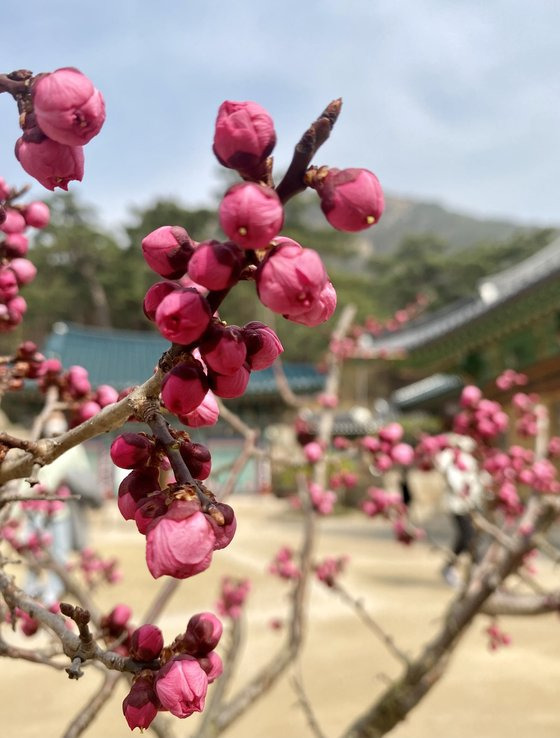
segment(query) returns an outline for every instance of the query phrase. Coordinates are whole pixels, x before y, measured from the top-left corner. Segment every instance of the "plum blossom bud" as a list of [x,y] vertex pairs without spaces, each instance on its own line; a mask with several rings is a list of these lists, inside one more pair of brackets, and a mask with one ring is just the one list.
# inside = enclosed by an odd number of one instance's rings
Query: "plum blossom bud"
[[167,574],[178,579],[184,579],[206,570],[210,564],[215,542],[215,536],[212,526],[205,515],[199,511],[192,513],[192,506],[176,501],[169,508],[166,514],[159,518],[147,532],[146,558],[149,571],[155,579]]
[[201,404],[208,390],[208,382],[200,362],[182,362],[178,364],[166,374],[162,384],[162,400],[168,410],[178,416],[184,416],[191,412]]
[[214,326],[208,338],[201,344],[200,349],[203,360],[210,369],[217,373],[224,375],[231,375],[237,372],[245,362],[247,351],[241,330],[236,326],[223,326],[218,324]]
[[183,637],[183,644],[185,652],[193,656],[198,657],[205,656],[216,648],[220,640],[223,630],[222,622],[212,612],[203,612],[192,616],[189,620],[186,631]]
[[390,456],[395,463],[407,466],[412,464],[415,456],[413,447],[406,443],[398,443],[390,450]]
[[37,143],[28,142],[21,138],[16,142],[16,156],[24,170],[46,188],[52,191],[57,187],[68,191],[68,182],[76,180],[81,182],[84,172],[84,158],[83,149],[79,146],[68,146],[47,138]]
[[270,155],[276,143],[276,135],[272,118],[266,110],[256,103],[249,101],[244,102],[226,101],[219,108],[216,122],[213,149],[215,155],[223,166],[247,173],[259,168],[260,164]]
[[6,236],[3,245],[6,255],[10,258],[24,257],[27,253],[29,248],[29,239],[24,234],[18,233],[14,233]]
[[10,188],[7,183],[3,177],[0,177],[0,200],[7,200],[10,194]]
[[0,300],[5,302],[16,296],[18,292],[18,283],[17,278],[14,272],[7,268],[0,268]]
[[305,249],[299,244],[291,239],[281,237],[275,240],[275,246],[262,261],[257,273],[256,281],[258,294],[262,303],[276,313],[287,314],[292,318],[307,312],[314,306],[327,282],[327,275],[319,254],[311,249]]
[[211,470],[211,454],[207,447],[199,443],[192,443],[188,440],[180,444],[180,452],[183,459],[191,474],[195,479],[202,480],[206,479],[209,475]]
[[249,382],[250,376],[250,371],[245,363],[234,374],[226,375],[219,374],[209,371],[208,378],[210,386],[215,395],[222,398],[229,399],[240,397],[245,391]]
[[26,227],[26,222],[22,214],[18,211],[12,208],[6,208],[4,221],[0,226],[0,230],[7,234],[22,233]]
[[39,76],[32,86],[32,95],[33,107],[38,126],[52,141],[71,146],[81,146],[86,144],[100,131],[105,119],[105,107],[102,95],[93,85],[91,81],[77,69],[67,67],[59,69],[52,73]]
[[252,321],[244,326],[242,330],[243,339],[247,348],[247,362],[252,370],[260,370],[270,367],[276,359],[284,350],[279,338],[273,330],[264,324],[257,321]]
[[307,460],[311,463],[315,463],[321,459],[323,455],[323,450],[321,445],[317,442],[312,441],[306,444],[303,449],[304,454]]
[[110,455],[114,464],[120,468],[127,469],[132,469],[141,467],[147,465],[150,460],[155,449],[155,444],[153,439],[148,437],[142,433],[133,433],[127,432],[118,436],[113,442],[110,449]]
[[474,385],[468,385],[463,388],[460,399],[460,403],[461,407],[468,408],[473,408],[477,406],[480,401],[482,397],[482,393],[480,389]]
[[40,229],[46,227],[50,220],[50,210],[46,203],[39,201],[34,201],[26,206],[23,213],[27,226]]
[[142,249],[144,258],[151,269],[161,276],[170,279],[177,279],[183,276],[187,270],[188,264],[194,250],[195,243],[190,237],[185,229],[179,226],[163,226],[148,234],[142,241]]
[[188,655],[181,655],[173,658],[157,673],[155,688],[158,697],[163,708],[179,718],[185,718],[195,712],[203,711],[208,684],[208,677],[196,659]]
[[223,518],[223,524],[218,524],[211,514],[208,514],[207,517],[214,530],[216,540],[214,544],[214,550],[221,549],[227,547],[232,540],[235,534],[237,525],[235,514],[233,509],[228,505],[224,503],[217,503],[215,507],[219,513]]
[[207,328],[211,317],[211,310],[205,298],[194,288],[184,288],[175,290],[163,298],[156,310],[155,321],[160,332],[167,340],[180,344],[187,345],[200,338]]
[[159,468],[152,466],[147,466],[136,469],[126,476],[119,485],[118,494],[118,504],[119,510],[125,520],[130,520],[134,519],[138,508],[146,499],[151,493],[160,491],[159,478]]
[[10,261],[9,268],[14,272],[18,285],[24,285],[30,283],[35,277],[37,273],[37,269],[33,263],[27,259],[21,258],[15,258]]
[[96,392],[96,396],[95,398],[98,404],[103,408],[110,404],[117,402],[119,394],[116,389],[109,385],[104,384],[98,386]]
[[110,636],[117,637],[121,634],[122,630],[128,626],[128,623],[132,615],[132,609],[128,606],[124,604],[117,604],[110,612],[110,613],[102,618],[101,623],[102,628],[108,631]]
[[161,631],[157,626],[150,624],[146,624],[141,626],[132,633],[130,645],[130,654],[133,659],[139,661],[151,661],[158,658],[164,645],[164,639]]
[[177,286],[171,282],[167,281],[160,281],[151,286],[146,293],[143,303],[143,309],[144,313],[149,320],[155,321],[156,312],[162,300],[168,295],[176,290]]
[[91,384],[88,377],[88,372],[84,367],[77,365],[70,367],[65,376],[68,388],[74,396],[82,396],[88,394],[91,390]]
[[155,692],[152,679],[140,676],[134,681],[128,694],[123,701],[122,706],[124,716],[131,730],[134,730],[137,726],[142,731],[148,728],[158,712],[160,705],[159,700]]
[[394,422],[390,423],[379,430],[379,438],[383,441],[391,443],[398,443],[402,439],[404,434],[404,430],[401,424]]
[[79,408],[77,412],[77,422],[80,423],[90,419],[99,413],[101,409],[100,405],[96,401],[91,400],[82,404]]
[[214,240],[209,240],[199,244],[189,262],[188,271],[189,277],[196,283],[210,290],[221,290],[232,286],[238,282],[244,263],[243,253],[239,246],[231,242],[224,243]]
[[209,390],[202,401],[199,406],[189,413],[179,416],[179,420],[185,425],[192,427],[202,427],[215,425],[219,417],[219,408],[214,394]]
[[353,232],[363,230],[377,223],[384,210],[384,195],[379,181],[375,175],[367,169],[351,168],[340,170],[334,168],[329,170],[325,177],[319,177],[314,185],[321,200],[321,208],[330,224],[338,230]]
[[198,660],[201,667],[205,672],[207,676],[209,685],[223,673],[223,663],[221,657],[214,651],[211,652],[200,658]]
[[243,182],[235,185],[228,190],[219,207],[219,218],[222,229],[231,240],[245,249],[261,249],[266,247],[274,237],[278,235],[283,224],[284,218],[282,203],[274,190],[267,186],[251,182]]

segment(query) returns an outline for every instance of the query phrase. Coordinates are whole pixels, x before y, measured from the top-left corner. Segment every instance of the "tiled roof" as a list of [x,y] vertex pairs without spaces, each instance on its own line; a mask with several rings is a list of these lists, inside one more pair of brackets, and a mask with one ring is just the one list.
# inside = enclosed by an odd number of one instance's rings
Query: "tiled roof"
[[464,382],[462,378],[457,375],[440,373],[436,373],[426,378],[400,388],[392,393],[390,402],[400,410],[406,410],[418,406],[435,399],[440,400],[442,397],[453,394],[459,394],[459,390],[464,386]]
[[408,353],[447,336],[477,319],[488,315],[510,301],[542,284],[560,277],[560,238],[557,238],[545,248],[516,265],[496,274],[483,278],[478,285],[478,294],[470,298],[465,298],[431,314],[421,316],[396,331],[379,336],[364,333],[360,338],[359,347],[365,354],[383,352],[396,355],[400,352]]
[[[144,382],[152,373],[161,355],[168,349],[170,344],[157,333],[88,327],[70,323],[55,323],[42,351],[49,358],[59,358],[65,368],[75,365],[87,367],[92,385],[109,384],[119,389]],[[292,392],[309,393],[319,391],[324,386],[324,375],[318,372],[312,364],[286,363],[282,366]],[[274,395],[278,392],[272,368],[253,372],[245,395]]]

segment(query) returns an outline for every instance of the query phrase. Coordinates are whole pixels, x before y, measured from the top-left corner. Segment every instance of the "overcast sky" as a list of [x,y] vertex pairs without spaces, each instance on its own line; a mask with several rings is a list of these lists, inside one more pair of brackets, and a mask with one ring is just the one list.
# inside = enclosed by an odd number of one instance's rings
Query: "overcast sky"
[[[210,150],[216,112],[223,99],[257,101],[273,115],[279,140],[274,157],[279,168],[286,167],[297,138],[331,99],[341,96],[345,104],[335,130],[314,163],[341,166],[364,166],[375,172],[389,193],[437,201],[454,209],[485,217],[504,217],[537,224],[560,223],[560,43],[560,2],[553,0],[288,0],[277,2],[262,0],[117,0],[113,2],[80,3],[75,0],[28,0],[24,3],[5,3],[2,9],[0,52],[3,73],[25,67],[36,73],[74,65],[90,77],[106,98],[107,120],[101,134],[86,147],[86,171],[83,183],[71,185],[84,201],[97,205],[106,221],[121,222],[130,207],[144,205],[157,196],[173,196],[190,205],[209,204],[220,188],[219,168]],[[16,105],[8,95],[0,95],[0,174],[14,185],[29,181],[13,157],[13,144],[18,135]],[[39,197],[44,191],[37,184],[32,193]]]

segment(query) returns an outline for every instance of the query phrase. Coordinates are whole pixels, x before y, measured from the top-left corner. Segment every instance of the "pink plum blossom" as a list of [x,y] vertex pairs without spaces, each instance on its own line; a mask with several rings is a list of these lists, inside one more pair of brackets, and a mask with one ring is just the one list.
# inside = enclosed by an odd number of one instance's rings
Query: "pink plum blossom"
[[177,717],[184,718],[195,712],[201,712],[204,708],[205,700],[208,684],[208,677],[196,659],[188,655],[180,655],[174,657],[161,668],[156,676],[155,689],[162,707]]
[[142,250],[144,258],[151,269],[161,276],[170,279],[176,279],[183,276],[187,270],[188,265],[195,248],[195,244],[185,229],[179,226],[161,226],[142,239]]
[[384,210],[384,197],[382,188],[376,175],[367,169],[353,168],[341,170],[332,167],[324,177],[319,177],[315,186],[321,200],[321,208],[330,224],[338,230],[351,232],[363,230],[377,223]]
[[250,101],[241,102],[231,101],[226,101],[219,107],[215,128],[213,151],[222,165],[243,172],[249,172],[257,168],[271,154],[276,142],[276,135],[273,121],[268,112],[257,103]]

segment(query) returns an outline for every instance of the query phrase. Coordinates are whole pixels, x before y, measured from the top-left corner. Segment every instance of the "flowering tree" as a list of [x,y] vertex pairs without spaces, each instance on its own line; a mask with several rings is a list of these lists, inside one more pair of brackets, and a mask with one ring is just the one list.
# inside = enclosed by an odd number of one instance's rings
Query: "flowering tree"
[[[211,469],[210,451],[192,436],[192,429],[215,423],[220,413],[246,437],[243,458],[255,451],[255,434],[220,401],[243,395],[252,372],[274,365],[283,348],[273,329],[255,320],[241,327],[226,323],[227,295],[241,281],[254,281],[259,300],[275,314],[312,328],[333,316],[337,297],[318,253],[282,236],[283,204],[307,188],[317,191],[325,217],[334,228],[352,232],[375,225],[383,213],[383,194],[376,176],[365,169],[339,169],[311,166],[312,157],[330,134],[342,104],[335,99],[303,135],[284,177],[275,185],[271,155],[277,138],[271,116],[255,102],[224,102],[219,109],[212,143],[220,164],[237,172],[242,180],[228,189],[219,207],[220,224],[228,240],[194,242],[185,229],[168,224],[144,236],[141,246],[147,264],[161,279],[146,292],[143,311],[171,345],[145,383],[120,394],[109,386],[92,387],[86,370],[45,359],[29,341],[0,361],[1,391],[15,391],[34,379],[46,400],[29,440],[0,434],[2,541],[0,577],[4,619],[30,636],[41,626],[54,636],[49,649],[20,649],[1,639],[1,654],[59,667],[62,653],[69,677],[81,678],[84,666],[95,660],[105,671],[104,685],[72,722],[66,735],[78,735],[89,725],[119,679],[130,679],[130,690],[122,705],[129,727],[152,728],[162,735],[161,712],[180,718],[205,710],[198,735],[219,735],[271,687],[296,657],[303,644],[307,587],[312,574],[351,605],[401,662],[402,675],[344,731],[345,738],[382,736],[404,718],[440,677],[452,651],[477,613],[536,613],[558,609],[558,593],[514,594],[507,585],[537,546],[547,547],[543,535],[557,516],[558,481],[550,458],[558,452],[559,440],[546,441],[545,415],[536,397],[516,394],[515,405],[522,414],[518,430],[537,441],[534,452],[517,446],[499,451],[495,442],[508,423],[504,411],[470,386],[462,395],[463,411],[456,418],[456,433],[473,438],[475,459],[486,474],[484,505],[469,514],[492,541],[480,557],[471,556],[458,590],[435,635],[418,655],[410,659],[339,581],[347,560],[342,556],[318,560],[314,553],[315,517],[331,513],[336,499],[329,463],[335,453],[354,455],[381,474],[392,467],[427,467],[448,450],[457,469],[465,463],[448,436],[422,437],[414,449],[403,441],[402,427],[394,423],[353,445],[332,436],[343,359],[352,353],[352,309],[342,310],[326,362],[328,371],[317,429],[302,449],[306,461],[296,479],[305,532],[299,552],[283,547],[270,565],[270,573],[292,583],[291,611],[282,650],[236,693],[229,694],[231,674],[241,642],[241,615],[250,584],[230,578],[224,581],[217,610],[229,622],[230,640],[223,660],[217,652],[223,625],[213,612],[193,613],[185,630],[167,645],[155,622],[180,582],[210,568],[214,553],[229,545],[236,532],[235,510],[205,484]],[[129,472],[117,492],[119,512],[146,537],[146,563],[153,578],[168,577],[137,628],[131,625],[130,607],[120,604],[107,613],[98,612],[89,590],[57,563],[40,528],[30,533],[14,509],[39,510],[48,520],[69,498],[44,486],[43,469],[83,441],[124,426],[131,419],[146,425],[145,432],[122,432],[110,447],[113,464]],[[83,146],[101,130],[106,115],[102,96],[79,70],[66,68],[38,76],[24,70],[0,76],[0,90],[17,100],[22,130],[15,153],[26,172],[50,190],[83,178]],[[5,332],[21,322],[26,306],[18,290],[36,275],[27,258],[26,228],[45,226],[49,211],[40,203],[20,204],[25,191],[9,187],[0,179],[1,265],[0,276],[0,324]],[[15,552],[28,567],[53,569],[77,603],[40,601],[30,596],[5,569]],[[391,520],[397,539],[408,545],[421,535],[400,499],[375,486],[368,489],[363,512]],[[116,563],[87,550],[79,568],[88,586],[117,577]],[[64,410],[71,429],[53,438],[44,437],[45,422],[55,410]],[[312,732],[323,735],[300,684],[300,694]],[[494,647],[508,640],[494,621],[487,632]],[[511,372],[500,380],[506,389],[523,380]],[[395,316],[395,326],[415,311]],[[182,429],[168,421],[175,415]]]

